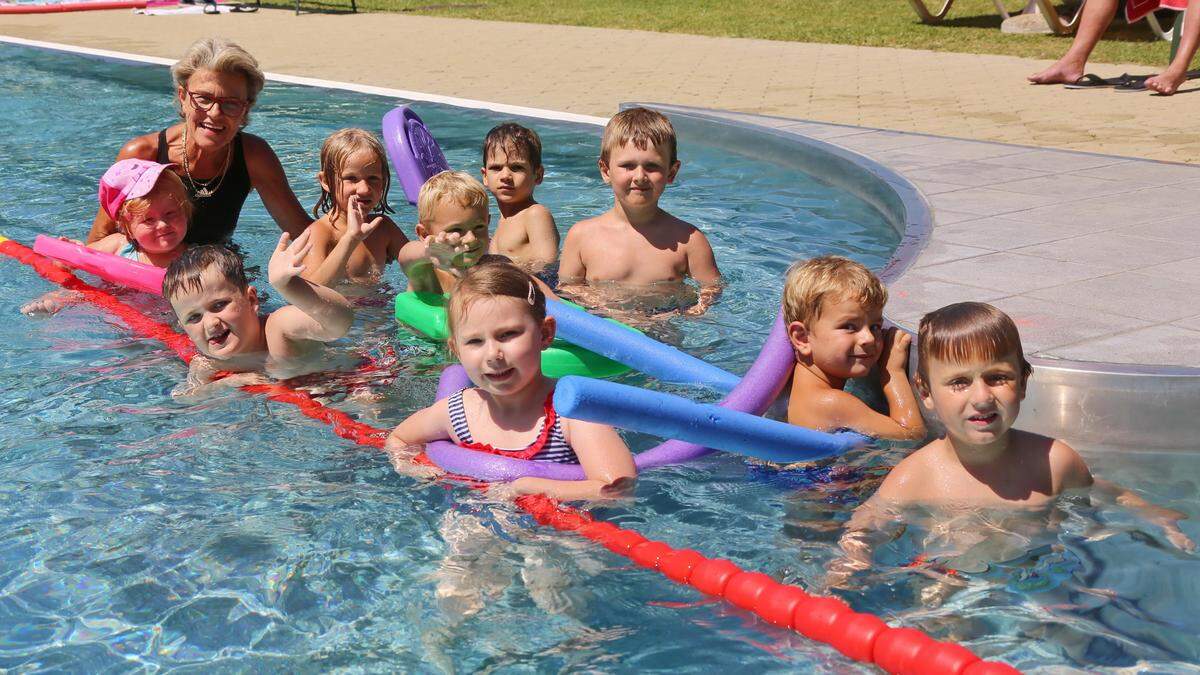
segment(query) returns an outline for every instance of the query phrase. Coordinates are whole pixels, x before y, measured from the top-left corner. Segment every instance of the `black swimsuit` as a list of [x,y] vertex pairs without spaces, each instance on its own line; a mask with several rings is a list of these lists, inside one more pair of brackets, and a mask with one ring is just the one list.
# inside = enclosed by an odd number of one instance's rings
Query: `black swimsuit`
[[[240,131],[232,141],[232,153],[226,173],[213,195],[202,198],[196,198],[197,187],[191,184],[184,173],[180,175],[194,207],[193,215],[185,241],[194,244],[226,243],[232,237],[244,202],[251,188],[251,183],[243,150],[242,136]],[[165,129],[159,133],[157,159],[158,163],[170,163]]]

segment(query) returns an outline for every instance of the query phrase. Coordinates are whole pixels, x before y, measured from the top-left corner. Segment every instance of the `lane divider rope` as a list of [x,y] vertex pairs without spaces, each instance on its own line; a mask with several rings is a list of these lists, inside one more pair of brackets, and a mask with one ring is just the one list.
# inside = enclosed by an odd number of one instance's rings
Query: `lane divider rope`
[[[661,541],[650,540],[635,531],[597,520],[587,512],[562,505],[543,495],[524,495],[514,500],[517,506],[532,516],[537,523],[563,531],[574,532],[648,569],[653,569],[673,581],[724,600],[776,626],[796,631],[807,638],[828,644],[853,660],[875,664],[890,673],[910,675],[1010,675],[1021,671],[1001,662],[984,661],[960,644],[935,640],[915,628],[893,628],[874,615],[856,612],[840,599],[810,595],[798,586],[780,583],[763,573],[744,570],[726,559],[708,558],[692,549],[675,549]],[[167,325],[153,320],[111,294],[89,284],[18,242],[0,236],[0,252],[33,268],[43,278],[82,295],[84,299],[121,319],[139,336],[160,340],[187,363],[196,353],[190,339]],[[331,426],[337,435],[365,446],[382,448],[388,432],[365,424],[323,404],[305,393],[280,384],[243,386],[241,390],[298,407],[301,413]]]

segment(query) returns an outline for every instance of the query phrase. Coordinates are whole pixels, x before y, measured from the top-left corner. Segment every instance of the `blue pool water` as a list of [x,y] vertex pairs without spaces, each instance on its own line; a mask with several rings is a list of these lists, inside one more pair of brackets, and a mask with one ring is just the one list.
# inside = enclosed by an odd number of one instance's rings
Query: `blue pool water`
[[[16,262],[0,260],[0,411],[0,669],[95,671],[190,669],[297,671],[612,671],[657,670],[774,672],[856,668],[834,652],[680,588],[574,536],[540,529],[507,507],[486,504],[470,494],[397,476],[382,456],[353,445],[288,407],[235,393],[197,405],[178,405],[168,394],[184,375],[183,365],[157,342],[137,339],[100,311],[77,306],[46,320],[25,319],[16,308],[51,287]],[[1013,555],[971,561],[950,533],[914,527],[879,547],[876,564],[841,594],[854,606],[1023,667],[1181,671],[1200,660],[1196,560],[1171,550],[1157,529],[1124,510],[1067,502],[1055,513],[1014,522],[986,513],[956,530],[989,530]],[[719,305],[702,320],[674,320],[663,333],[690,352],[739,373],[749,366],[773,317],[781,275],[793,258],[836,251],[880,269],[898,242],[894,231],[866,204],[798,173],[749,158],[720,153],[684,137],[681,179],[667,192],[666,208],[706,229],[730,284]],[[0,233],[26,243],[40,232],[81,236],[94,215],[96,182],[124,139],[166,126],[174,117],[167,70],[0,45]],[[597,509],[598,515],[655,537],[813,588],[837,552],[839,527],[905,449],[875,448],[847,458],[851,478],[832,479],[826,469],[779,473],[724,455],[643,475],[635,502]],[[316,200],[317,149],[327,133],[347,125],[375,129],[392,99],[271,84],[261,98],[250,129],[271,141],[304,205]],[[437,354],[397,338],[386,304],[365,308],[345,352],[376,357],[395,348],[394,379],[353,382],[377,399],[347,398],[345,378],[327,384],[334,404],[377,426],[388,427],[428,401],[436,384]],[[598,128],[530,120],[543,138],[548,177],[538,192],[562,227],[607,208],[612,198],[595,171]],[[1129,485],[1148,499],[1196,517],[1197,468],[1179,454],[1125,454],[1099,448],[1087,450],[1096,473]],[[481,138],[502,116],[418,103],[453,166],[477,172]],[[252,261],[264,262],[279,232],[256,199],[250,199],[236,236]],[[904,564],[929,547],[971,572],[962,586],[940,595],[932,577]],[[397,188],[391,199],[406,230],[415,218]],[[1049,536],[1030,535],[1041,517],[1059,522]],[[164,306],[131,297],[153,315],[165,317]],[[453,610],[474,604],[483,609],[463,620]],[[636,450],[656,441],[631,436]],[[1194,538],[1200,534],[1192,519],[1182,525]]]

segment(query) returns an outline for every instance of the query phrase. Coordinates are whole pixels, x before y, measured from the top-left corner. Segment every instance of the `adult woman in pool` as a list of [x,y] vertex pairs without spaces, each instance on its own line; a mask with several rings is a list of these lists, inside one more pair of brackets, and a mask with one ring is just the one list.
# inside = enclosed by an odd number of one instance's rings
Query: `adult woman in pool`
[[[173,170],[180,176],[194,205],[194,215],[186,240],[193,244],[222,243],[232,238],[243,203],[251,188],[257,190],[266,207],[281,229],[297,237],[311,221],[293,192],[277,156],[264,139],[241,131],[249,123],[249,114],[265,81],[256,60],[240,46],[223,38],[205,38],[195,42],[171,69],[176,88],[176,107],[183,121],[158,132],[136,137],[124,145],[116,159],[134,158],[174,164]],[[93,242],[115,231],[116,225],[103,210],[98,211],[87,240]]]

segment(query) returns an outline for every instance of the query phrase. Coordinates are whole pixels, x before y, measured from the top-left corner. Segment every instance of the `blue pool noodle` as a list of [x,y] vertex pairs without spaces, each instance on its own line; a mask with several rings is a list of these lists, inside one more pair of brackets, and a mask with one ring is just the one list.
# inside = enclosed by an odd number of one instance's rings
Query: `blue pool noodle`
[[563,417],[597,422],[648,434],[698,443],[706,446],[774,462],[804,461],[837,455],[864,444],[866,438],[856,433],[829,434],[732,410],[715,405],[696,403],[681,397],[606,381],[574,376],[559,378],[553,397],[556,412]]
[[556,319],[558,337],[663,381],[681,384],[693,384],[707,386],[722,393],[729,393],[740,381],[739,377],[644,335],[558,301],[548,300],[547,312]]

